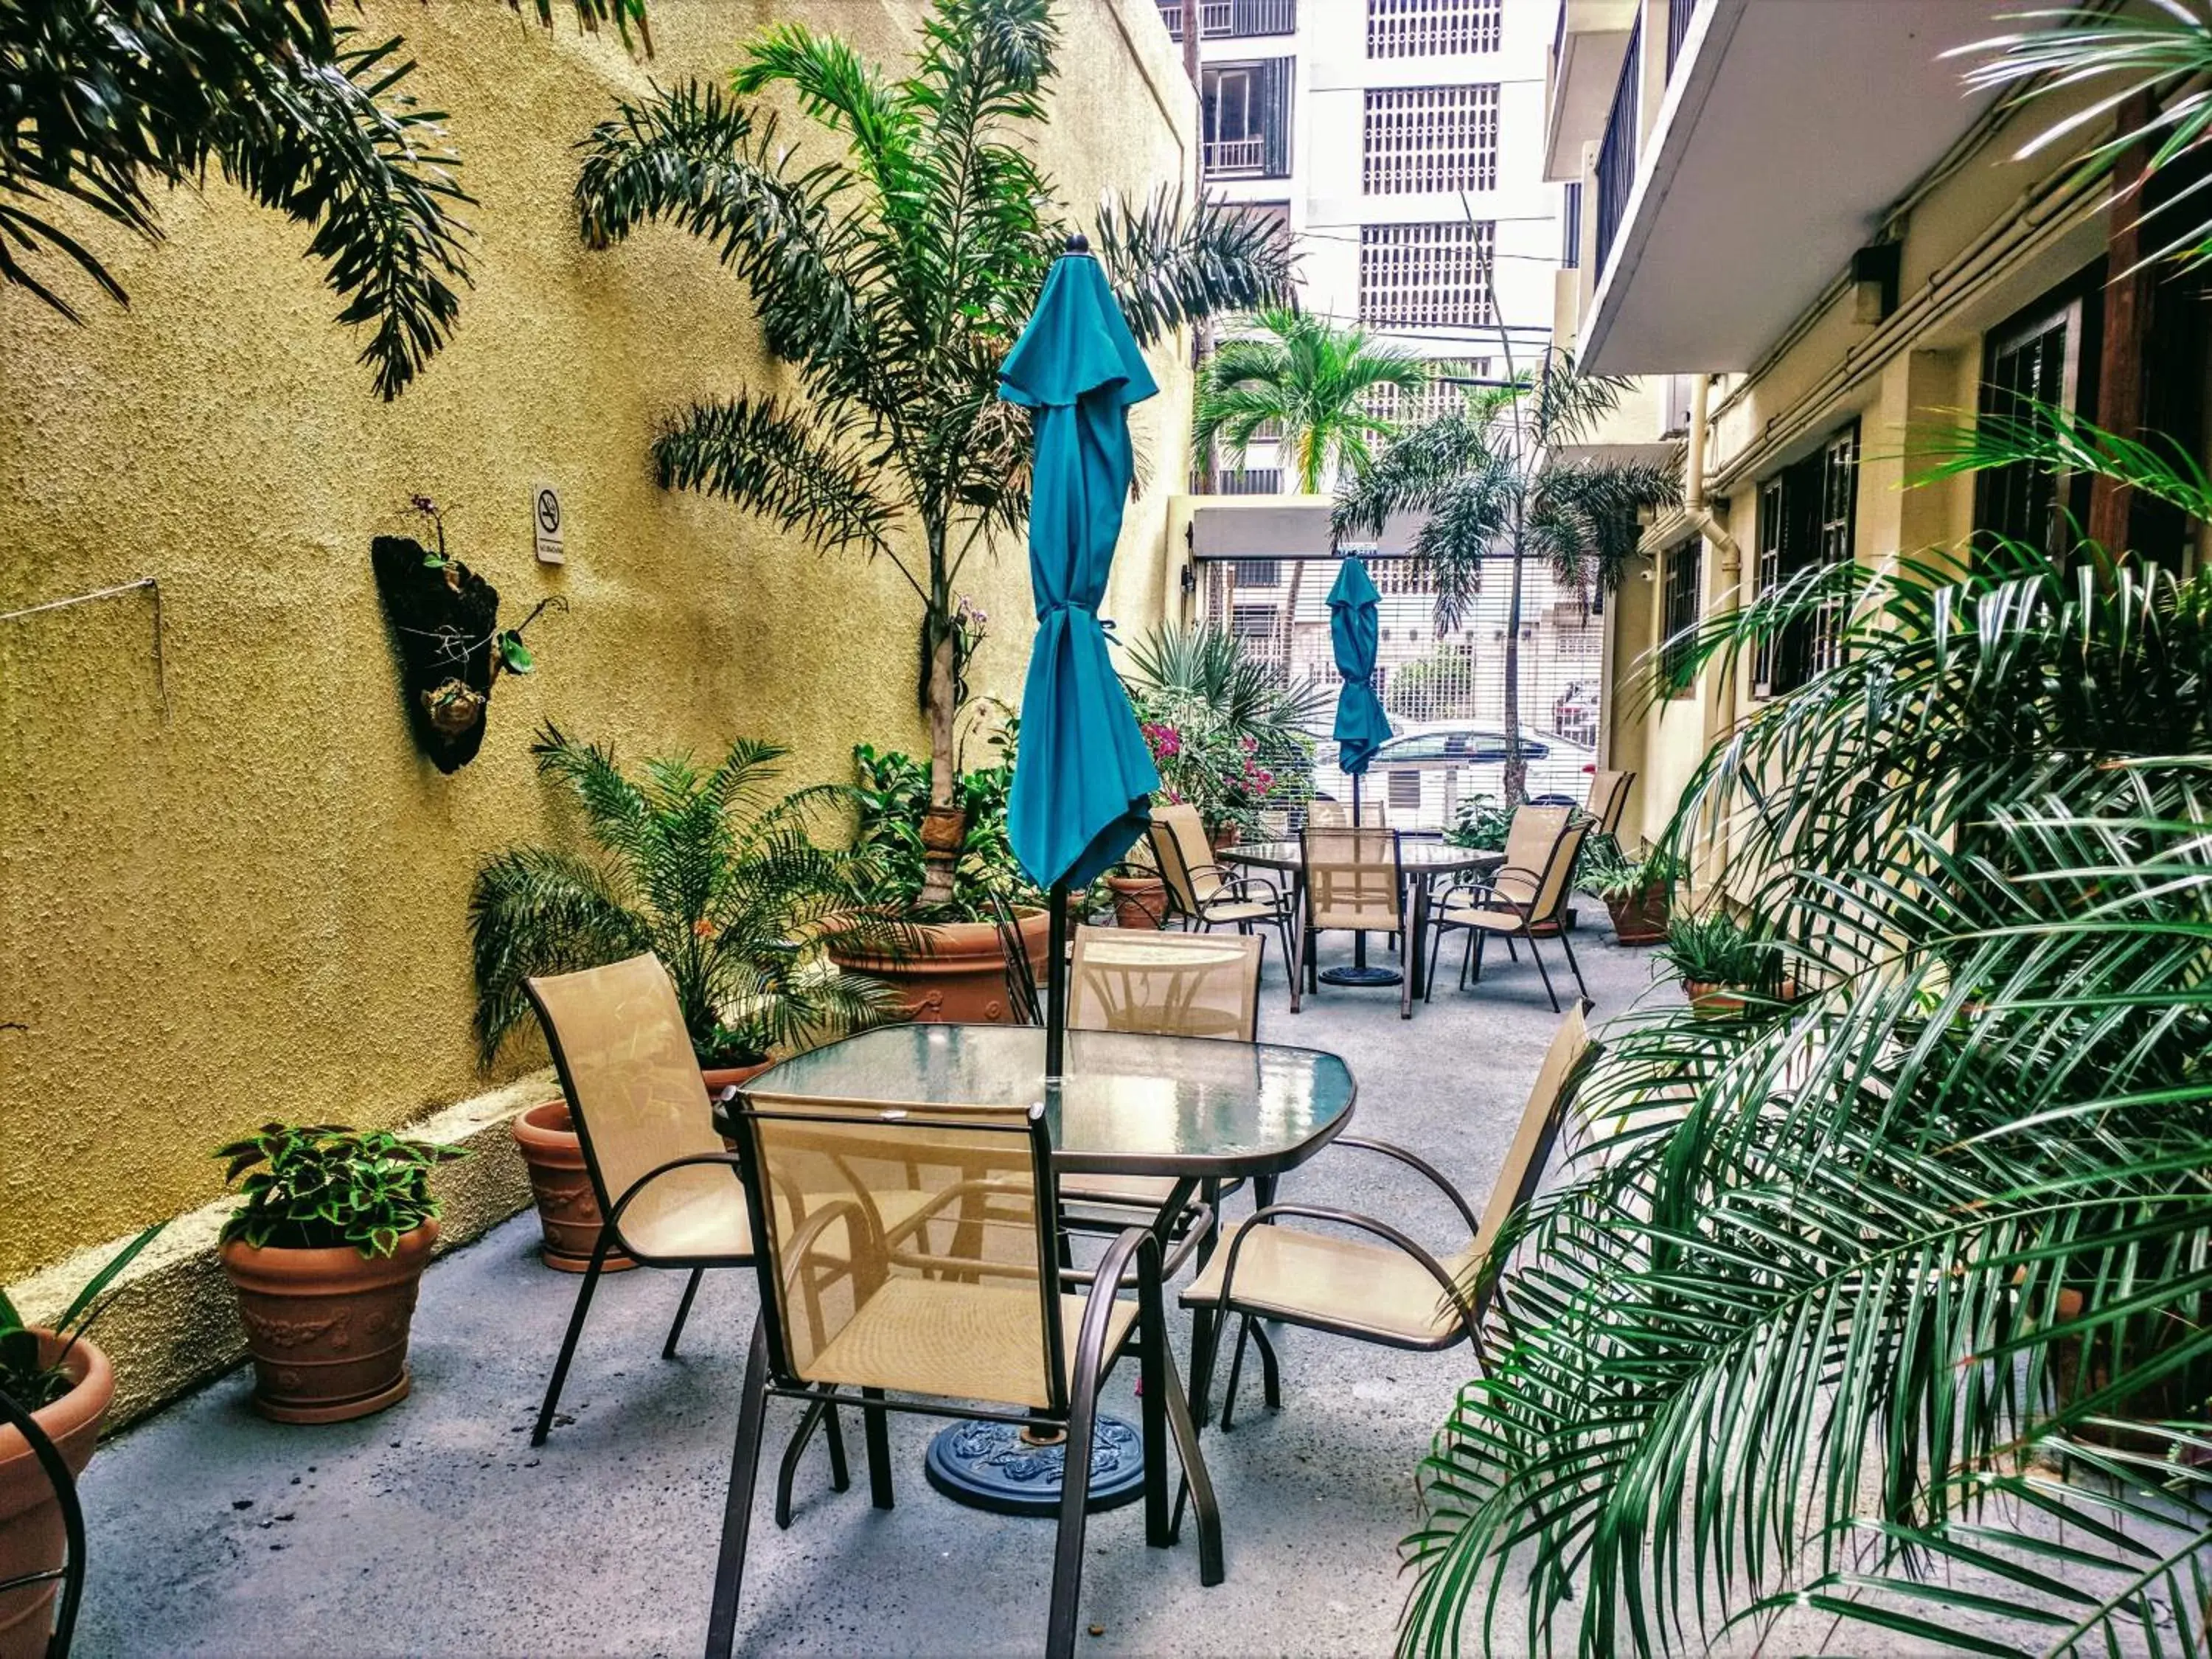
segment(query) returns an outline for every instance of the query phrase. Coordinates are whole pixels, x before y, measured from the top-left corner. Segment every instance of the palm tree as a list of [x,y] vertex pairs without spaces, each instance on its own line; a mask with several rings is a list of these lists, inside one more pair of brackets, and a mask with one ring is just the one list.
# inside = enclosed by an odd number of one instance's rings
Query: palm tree
[[1504,668],[1504,720],[1509,747],[1503,787],[1509,802],[1522,798],[1528,771],[1521,741],[1519,654],[1525,559],[1541,556],[1562,583],[1586,589],[1592,580],[1607,588],[1616,585],[1638,542],[1637,509],[1680,501],[1679,470],[1672,465],[1573,460],[1559,452],[1585,440],[1618,404],[1628,381],[1579,374],[1571,354],[1548,349],[1539,367],[1504,386],[1477,391],[1455,409],[1400,435],[1374,465],[1340,486],[1332,521],[1339,539],[1379,533],[1385,520],[1397,512],[1425,514],[1410,550],[1433,576],[1439,626],[1457,627],[1480,588],[1483,563],[1497,556],[1510,560],[1511,583]]
[[1226,339],[1201,369],[1194,410],[1194,446],[1202,465],[1218,442],[1241,457],[1265,428],[1275,428],[1282,453],[1292,459],[1298,492],[1318,495],[1339,470],[1361,474],[1372,463],[1375,443],[1393,434],[1396,425],[1372,411],[1373,394],[1386,386],[1408,396],[1427,385],[1429,370],[1424,362],[1374,340],[1364,330],[1343,328],[1294,309],[1270,307],[1253,319],[1265,336]]
[[[957,582],[965,558],[1026,521],[1030,433],[1027,414],[997,397],[996,371],[1027,320],[1069,230],[1052,210],[1053,187],[1024,149],[1046,120],[1059,34],[1049,0],[937,0],[911,73],[895,76],[866,62],[842,41],[790,23],[769,29],[747,49],[733,79],[735,97],[693,82],[627,105],[591,134],[575,196],[586,241],[601,247],[664,218],[708,239],[752,291],[770,351],[795,368],[805,399],[750,393],[702,400],[671,421],[652,451],[662,485],[722,495],[825,549],[848,549],[889,562],[914,592],[921,609],[919,700],[930,729],[932,814],[956,819],[953,737],[960,675]],[[1187,215],[1174,195],[1158,192],[1137,210],[1103,204],[1091,239],[1140,343],[1218,312],[1267,302],[1286,289],[1290,256],[1277,229],[1207,204]],[[836,144],[834,155],[791,146],[772,114],[743,100],[785,88]],[[933,858],[923,905],[942,905],[951,894],[951,854]]]
[[[453,178],[459,159],[446,144],[441,115],[421,109],[401,88],[413,70],[398,38],[365,45],[353,27],[333,25],[326,0],[49,0],[49,3],[0,5],[0,284],[17,285],[73,321],[81,313],[46,266],[69,264],[118,304],[129,296],[102,259],[52,216],[56,203],[72,202],[149,241],[161,238],[155,190],[198,183],[212,166],[257,202],[316,228],[308,252],[325,264],[329,284],[344,301],[338,320],[371,329],[362,355],[385,398],[396,398],[449,337],[459,308],[454,284],[467,283],[466,230],[450,210],[471,201]],[[644,27],[644,0],[573,0],[581,22]],[[553,0],[532,0],[541,22],[550,23]]]
[[755,1064],[780,1045],[834,1036],[893,1012],[896,1000],[879,981],[840,970],[831,953],[882,959],[902,945],[896,927],[853,908],[851,896],[863,860],[812,844],[806,827],[823,810],[846,805],[851,792],[829,785],[777,794],[782,747],[740,738],[716,765],[703,769],[687,757],[648,760],[636,779],[624,773],[611,750],[577,741],[549,723],[532,746],[541,772],[568,786],[604,856],[591,858],[550,848],[517,848],[496,855],[477,873],[469,907],[478,1002],[475,1023],[482,1060],[489,1066],[510,1033],[531,1015],[522,981],[532,975],[592,968],[651,950],[669,971],[695,1050],[703,1066]]
[[[1423,1466],[1428,1521],[1408,1544],[1418,1578],[1401,1633],[1406,1651],[1443,1651],[1498,1618],[1499,1589],[1526,1590],[1531,1644],[1596,1655],[1704,1646],[1733,1626],[1761,1650],[2212,1652],[2203,1565],[2211,1545],[2212,1225],[2212,586],[2084,546],[2074,569],[2012,544],[1978,551],[1968,574],[1937,560],[1811,573],[1704,626],[1672,683],[1746,656],[1842,599],[1847,611],[1836,663],[1756,710],[1703,761],[1668,833],[1677,850],[1719,841],[1734,897],[1791,951],[1804,998],[1719,1023],[1674,1010],[1617,1023],[1580,1103],[1601,1151],[1523,1218],[1486,1359]],[[2057,471],[2094,465],[2208,521],[2212,488],[2114,434],[2043,419],[1954,441],[1941,472],[2024,460]]]

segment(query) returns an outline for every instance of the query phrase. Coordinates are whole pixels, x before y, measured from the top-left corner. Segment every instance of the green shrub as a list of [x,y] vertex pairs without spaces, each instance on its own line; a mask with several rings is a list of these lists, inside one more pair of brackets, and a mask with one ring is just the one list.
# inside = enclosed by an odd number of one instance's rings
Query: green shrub
[[241,1238],[256,1248],[321,1249],[352,1246],[366,1257],[391,1255],[399,1238],[440,1214],[428,1187],[428,1171],[437,1164],[468,1156],[462,1149],[379,1131],[359,1132],[340,1126],[294,1126],[271,1122],[253,1136],[220,1147],[214,1155],[228,1161],[226,1185],[246,1176],[240,1189],[243,1201],[222,1229],[223,1242]]

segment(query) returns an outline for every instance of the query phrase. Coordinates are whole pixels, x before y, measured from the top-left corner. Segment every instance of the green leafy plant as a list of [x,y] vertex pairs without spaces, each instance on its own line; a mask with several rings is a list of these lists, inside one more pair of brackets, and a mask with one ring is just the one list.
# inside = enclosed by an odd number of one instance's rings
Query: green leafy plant
[[1626,854],[1611,837],[1590,839],[1577,870],[1577,886],[1606,901],[1632,901],[1651,892],[1668,893],[1691,875],[1690,866],[1684,860],[1662,848],[1648,848],[1635,859]]
[[1246,835],[1259,828],[1261,811],[1287,807],[1310,795],[1316,727],[1327,722],[1332,705],[1331,689],[1316,682],[1289,683],[1274,666],[1250,653],[1243,640],[1224,628],[1159,626],[1147,632],[1131,649],[1125,683],[1169,798],[1197,805],[1210,832],[1233,827]]
[[595,858],[552,848],[518,848],[497,854],[479,871],[470,899],[479,1054],[489,1066],[509,1033],[530,1017],[525,978],[598,966],[649,951],[666,967],[702,1066],[757,1064],[776,1048],[842,1033],[884,1017],[892,1004],[881,981],[839,969],[832,950],[880,957],[897,956],[905,940],[894,921],[854,909],[850,895],[868,868],[866,858],[814,843],[809,830],[823,814],[850,806],[853,793],[832,784],[781,792],[781,746],[742,738],[711,768],[684,756],[647,760],[635,777],[625,772],[611,750],[577,741],[549,722],[532,747],[541,773],[567,787],[599,853]]
[[1510,801],[1525,798],[1528,762],[1522,743],[1520,649],[1526,560],[1541,557],[1564,585],[1613,586],[1638,544],[1638,509],[1680,501],[1678,465],[1562,459],[1618,406],[1627,380],[1582,374],[1570,353],[1547,349],[1540,363],[1502,387],[1477,390],[1460,407],[1398,435],[1374,465],[1339,486],[1332,532],[1340,541],[1378,535],[1387,520],[1401,512],[1425,515],[1410,549],[1434,576],[1438,623],[1456,627],[1480,590],[1484,564],[1500,558],[1509,565],[1510,586],[1504,643],[1503,723],[1509,744],[1501,793]]
[[1444,832],[1444,840],[1451,845],[1480,850],[1502,851],[1506,846],[1515,811],[1487,793],[1480,793],[1460,802],[1453,825]]
[[0,1289],[0,1391],[27,1410],[36,1411],[60,1399],[74,1386],[67,1369],[71,1352],[105,1306],[99,1299],[114,1280],[164,1229],[167,1223],[157,1223],[138,1234],[86,1282],[51,1328],[64,1342],[52,1364],[42,1363],[40,1338],[27,1326],[12,1300]]
[[[1617,1022],[1580,1098],[1599,1143],[1514,1229],[1485,1376],[1468,1385],[1425,1463],[1402,1647],[1429,1653],[1496,1637],[1510,1587],[1533,1650],[1611,1655],[1740,1640],[1763,1650],[2209,1651],[2201,1568],[2212,1540],[2212,1471],[2204,1462],[2212,1355],[2212,575],[2187,580],[2086,546],[2069,569],[2008,544],[1977,549],[1969,569],[1940,558],[1810,574],[1702,625],[1677,674],[1734,671],[1764,642],[1840,605],[1839,649],[1803,686],[1761,704],[1705,758],[1684,793],[1666,844],[1724,854],[1723,879],[1815,975],[1790,1020],[1700,1021],[1680,1008]],[[2072,465],[2059,438],[2044,439],[2035,465]],[[2189,498],[2194,481],[2167,472],[2160,498]]]
[[1785,959],[1781,947],[1773,940],[1761,937],[1727,915],[1717,911],[1703,916],[1675,916],[1668,921],[1666,942],[1656,951],[1656,960],[1673,968],[1682,981],[1771,995],[1780,988]]
[[1205,458],[1219,444],[1241,458],[1264,432],[1273,431],[1299,492],[1318,495],[1339,467],[1358,473],[1371,464],[1376,446],[1398,428],[1373,410],[1374,393],[1385,386],[1409,395],[1426,386],[1430,371],[1424,361],[1376,340],[1362,329],[1344,327],[1315,315],[1284,307],[1267,307],[1250,319],[1260,332],[1224,339],[1200,369],[1193,424],[1197,453]]
[[[468,283],[467,228],[452,213],[471,200],[454,179],[459,159],[447,144],[442,114],[422,108],[403,87],[415,67],[398,37],[364,44],[356,28],[334,24],[328,0],[62,0],[0,9],[0,284],[17,286],[74,322],[81,313],[47,265],[70,266],[119,305],[129,296],[107,263],[52,214],[64,199],[149,242],[160,240],[159,195],[218,172],[256,202],[315,228],[308,249],[344,302],[337,319],[370,329],[362,354],[384,398],[397,397],[448,338],[459,310],[456,286]],[[582,23],[644,27],[643,0],[574,0]],[[540,22],[551,22],[553,0],[533,0]]]
[[343,1126],[293,1126],[272,1121],[254,1135],[220,1147],[214,1155],[227,1161],[226,1184],[239,1184],[242,1202],[223,1225],[222,1242],[241,1239],[257,1249],[356,1249],[363,1257],[390,1256],[401,1237],[441,1213],[428,1182],[434,1165],[468,1156],[463,1149],[381,1131],[360,1132]]
[[[653,447],[661,484],[725,496],[824,549],[850,550],[891,563],[919,602],[919,700],[928,723],[931,805],[956,811],[959,575],[968,556],[1021,531],[1029,513],[1030,424],[1027,412],[999,398],[997,376],[1070,232],[1029,147],[1049,118],[1060,35],[1049,0],[936,0],[910,71],[886,73],[840,40],[789,22],[771,28],[746,47],[726,96],[715,86],[690,81],[622,107],[588,137],[575,198],[586,241],[606,247],[648,222],[671,221],[708,240],[752,293],[769,350],[792,367],[804,398],[747,394],[700,402],[672,419]],[[1287,296],[1291,256],[1280,230],[1210,203],[1186,214],[1179,198],[1164,192],[1134,210],[1107,201],[1091,240],[1141,345],[1188,322]],[[793,146],[755,97],[787,92],[830,142]],[[930,860],[919,902],[933,908],[952,899],[951,863]]]
[[928,764],[906,753],[859,744],[854,750],[857,811],[855,897],[865,906],[900,914],[923,923],[990,921],[989,895],[997,891],[1020,906],[1041,906],[1046,899],[1021,871],[1008,839],[1006,817],[1018,723],[1009,720],[987,740],[1000,754],[992,765],[960,772],[956,800],[963,815],[963,838],[954,864],[952,896],[939,905],[921,901],[927,874],[921,825],[932,796]]

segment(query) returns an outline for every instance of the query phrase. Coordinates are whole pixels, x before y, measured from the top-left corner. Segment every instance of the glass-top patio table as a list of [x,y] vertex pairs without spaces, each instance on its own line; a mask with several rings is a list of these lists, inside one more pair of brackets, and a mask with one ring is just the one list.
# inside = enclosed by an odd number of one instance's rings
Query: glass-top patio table
[[[1467,848],[1439,840],[1401,836],[1399,844],[1401,867],[1411,896],[1412,938],[1405,957],[1413,973],[1413,996],[1419,1000],[1425,989],[1425,948],[1433,881],[1437,878],[1487,874],[1504,865],[1504,852]],[[1303,849],[1298,840],[1285,839],[1235,843],[1220,850],[1222,860],[1297,878],[1303,868]]]
[[[1043,1030],[1027,1026],[919,1024],[875,1028],[780,1063],[744,1085],[747,1095],[847,1100],[883,1106],[1044,1106],[1056,1171],[1170,1177],[1176,1184],[1156,1213],[1163,1243],[1197,1188],[1250,1177],[1263,1204],[1275,1177],[1310,1159],[1346,1127],[1357,1091],[1348,1066],[1335,1054],[1283,1045],[1109,1031],[1068,1031],[1064,1078],[1046,1080]],[[1044,1515],[1057,1512],[1062,1447],[1029,1443],[1017,1427],[973,1422],[947,1428],[933,1438],[927,1468],[931,1484],[955,1501],[1008,1513]],[[1136,1425],[1102,1413],[1094,1432],[1091,1509],[1109,1509],[1142,1495],[1141,1439]]]

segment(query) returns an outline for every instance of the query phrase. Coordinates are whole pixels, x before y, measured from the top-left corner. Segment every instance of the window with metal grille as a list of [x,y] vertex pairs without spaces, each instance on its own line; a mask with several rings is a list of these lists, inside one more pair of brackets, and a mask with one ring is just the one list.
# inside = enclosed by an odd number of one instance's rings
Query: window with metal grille
[[1233,605],[1231,609],[1231,632],[1240,638],[1247,640],[1265,640],[1272,638],[1278,630],[1280,612],[1276,606],[1269,605]]
[[1434,359],[1427,363],[1431,377],[1427,384],[1409,399],[1398,387],[1386,386],[1371,388],[1363,398],[1363,405],[1370,415],[1408,427],[1419,425],[1460,409],[1476,383],[1492,380],[1492,362],[1489,358]]
[[[1698,590],[1703,538],[1693,538],[1668,550],[1663,556],[1662,633],[1662,668],[1671,684],[1685,666],[1694,647],[1691,631],[1698,620]],[[1674,695],[1687,695],[1686,688]]]
[[1234,561],[1234,574],[1237,586],[1241,588],[1277,588],[1282,585],[1281,562],[1271,559],[1249,560]]
[[1496,190],[1498,186],[1498,86],[1486,85],[1368,88],[1364,94],[1363,190],[1370,196]]
[[1494,320],[1493,267],[1496,226],[1491,222],[1454,222],[1365,225],[1361,228],[1358,311],[1360,322],[1382,326],[1489,326]]
[[1366,53],[1370,59],[1495,52],[1501,48],[1504,0],[1368,0]]
[[1227,495],[1271,495],[1282,493],[1283,477],[1281,468],[1239,468],[1217,471],[1214,493]]
[[1577,269],[1581,266],[1583,187],[1581,180],[1569,181],[1565,186],[1562,206],[1562,239],[1561,267],[1566,269]]
[[[1201,39],[1295,34],[1297,28],[1297,0],[1202,0],[1200,9]],[[1184,0],[1158,0],[1158,11],[1171,37],[1179,42],[1183,39]]]
[[[2041,423],[2040,405],[2083,411],[2088,404],[2081,384],[2083,367],[2084,299],[2077,296],[2054,305],[2049,302],[1990,336],[1985,344],[1980,412],[1984,419],[2002,418],[2033,426]],[[2025,462],[1979,471],[1976,476],[1974,524],[1978,539],[1986,545],[2008,539],[2057,556],[2063,556],[2070,538],[2065,520],[2067,511],[2086,519],[2087,490],[2038,466]]]
[[[1427,561],[1409,556],[1376,557],[1370,555],[1366,557],[1367,567],[1379,594],[1385,597],[1426,596],[1435,592],[1434,579]],[[1355,550],[1343,550],[1348,554]]]
[[[1809,568],[1828,568],[1850,562],[1854,556],[1859,433],[1856,422],[1833,434],[1818,451],[1760,485],[1757,557],[1758,591],[1763,597]],[[1834,595],[1823,598],[1818,610],[1761,642],[1754,661],[1754,694],[1762,697],[1789,692],[1837,662],[1845,599]]]
[[1290,170],[1290,96],[1295,60],[1285,58],[1250,64],[1210,65],[1202,70],[1202,171],[1206,177],[1287,177]]

